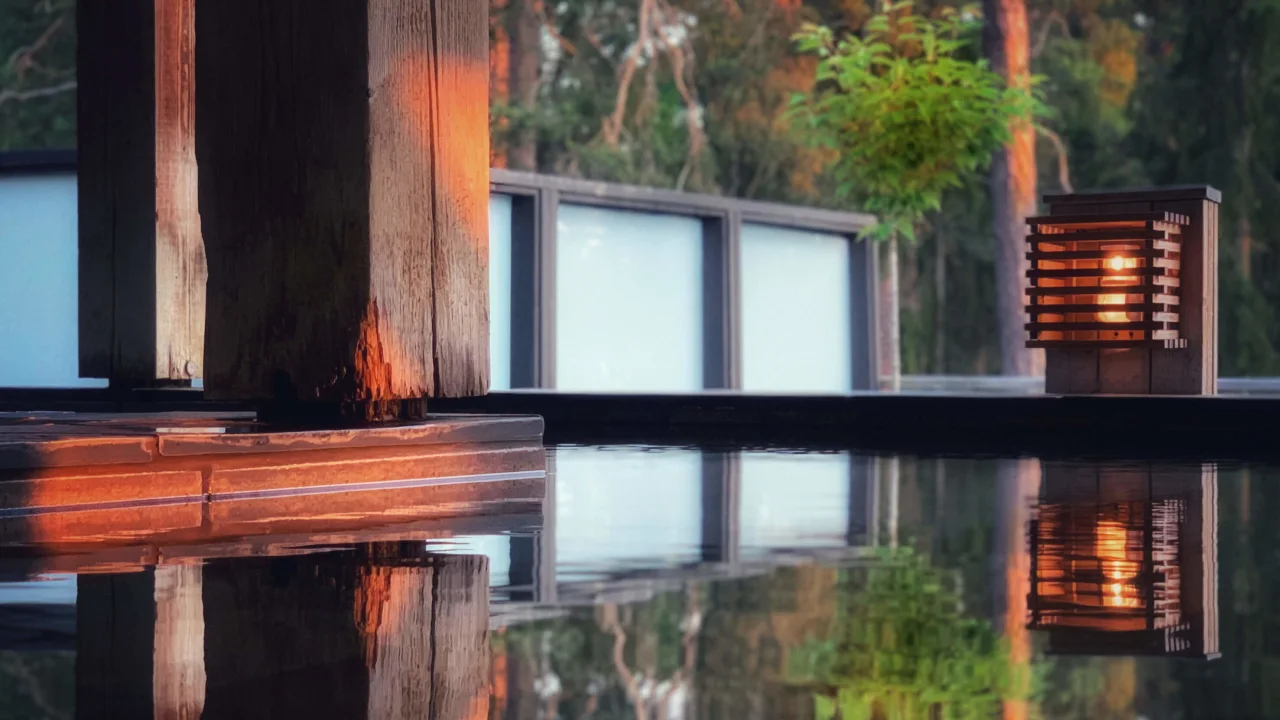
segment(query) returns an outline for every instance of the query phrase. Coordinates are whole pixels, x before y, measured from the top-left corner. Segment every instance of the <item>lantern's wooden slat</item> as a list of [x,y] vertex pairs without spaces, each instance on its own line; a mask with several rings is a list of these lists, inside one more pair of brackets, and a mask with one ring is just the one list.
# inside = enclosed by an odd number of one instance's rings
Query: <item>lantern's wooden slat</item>
[[1167,323],[1150,321],[1118,322],[1089,321],[1085,322],[1030,322],[1025,324],[1025,329],[1031,332],[1056,331],[1068,332],[1075,331],[1112,331],[1119,332],[1142,331],[1160,331],[1167,330]]
[[[1043,260],[1054,261],[1077,260],[1104,260],[1116,256],[1117,250],[1111,250],[1099,249],[1097,250],[1063,251],[1033,251],[1025,253],[1028,259],[1034,261]],[[1123,250],[1123,257],[1130,259],[1165,259],[1165,250]]]
[[1170,234],[1178,234],[1179,226],[1172,226],[1172,230],[1166,229],[1155,230],[1142,227],[1099,229],[1047,234],[1035,233],[1028,234],[1027,238],[1028,242],[1100,241],[1124,241],[1147,242],[1157,240],[1167,240]]
[[1100,294],[1121,295],[1134,295],[1158,292],[1159,288],[1152,285],[1142,284],[1101,288],[1097,286],[1083,287],[1029,287],[1026,292],[1032,297],[1059,296],[1095,296]]
[[[1173,279],[1163,277],[1166,269],[1158,267],[1138,267],[1121,269],[1103,268],[1077,269],[1032,269],[1027,271],[1027,277],[1035,279],[1044,278],[1118,278],[1140,276],[1153,276],[1158,279]],[[1108,293],[1110,288],[1104,288]]]
[[1178,338],[1170,339],[1132,340],[1090,340],[1086,341],[1074,340],[1041,340],[1035,339],[1027,341],[1026,346],[1032,348],[1065,348],[1069,347],[1084,348],[1100,348],[1104,349],[1113,348],[1120,349],[1131,348],[1184,349],[1187,345],[1186,339]]
[[1170,304],[1144,303],[1112,304],[1084,303],[1072,303],[1070,304],[1037,304],[1028,306],[1027,310],[1030,315],[1102,312],[1146,312],[1177,315],[1168,311]]
[[[1097,286],[1081,287],[1032,287],[1027,290],[1028,294],[1034,297],[1049,296],[1094,295],[1104,294],[1115,295],[1155,294],[1151,302],[1158,304],[1177,304],[1177,297],[1163,293],[1164,288],[1158,287],[1151,284],[1134,285],[1101,287]],[[1170,300],[1164,298],[1175,298]]]
[[1026,221],[1028,225],[1043,227],[1071,229],[1104,229],[1148,223],[1160,223],[1181,226],[1188,225],[1191,221],[1186,215],[1165,211],[1150,211],[1148,212],[1091,213],[1028,217]]

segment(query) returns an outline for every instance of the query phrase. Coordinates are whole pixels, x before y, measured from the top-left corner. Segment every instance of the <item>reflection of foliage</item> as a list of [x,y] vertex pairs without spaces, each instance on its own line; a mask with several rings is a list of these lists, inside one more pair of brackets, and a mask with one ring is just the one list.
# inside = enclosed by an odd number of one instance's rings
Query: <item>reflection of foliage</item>
[[46,718],[51,720],[72,717],[74,702],[74,652],[24,652],[0,651],[0,720],[12,718]]
[[938,717],[957,718],[985,718],[993,716],[1002,700],[1011,698],[1014,681],[1007,651],[988,622],[964,616],[959,594],[944,582],[944,572],[931,566],[926,558],[905,550],[887,554],[872,566],[847,571],[848,592],[841,595],[843,600],[834,634],[825,641],[813,643],[793,657],[792,671],[795,681],[818,688],[815,701],[817,719],[892,718]]

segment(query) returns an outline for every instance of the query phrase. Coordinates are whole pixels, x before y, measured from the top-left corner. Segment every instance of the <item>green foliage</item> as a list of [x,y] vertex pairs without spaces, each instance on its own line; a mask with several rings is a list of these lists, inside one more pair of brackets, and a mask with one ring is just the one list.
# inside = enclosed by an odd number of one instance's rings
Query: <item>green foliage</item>
[[850,34],[838,39],[830,28],[807,24],[795,37],[800,50],[818,55],[815,92],[795,98],[796,108],[807,118],[821,141],[839,152],[834,165],[839,195],[855,200],[882,220],[867,233],[880,239],[898,233],[911,239],[926,213],[940,209],[944,190],[961,187],[964,181],[988,165],[994,152],[1008,142],[1011,121],[1030,121],[1039,108],[1030,88],[1010,87],[982,61],[963,57],[969,43],[965,35],[976,14],[943,7],[933,19],[911,13],[911,2],[894,5],[868,22],[862,35]]
[[75,36],[73,0],[0,0],[0,85],[0,151],[75,147]]
[[812,643],[793,654],[792,675],[794,681],[823,688],[815,696],[815,715],[818,720],[876,718],[900,719],[938,717],[973,719],[994,717],[1002,701],[1015,696],[1015,674],[1005,645],[988,622],[963,615],[960,595],[945,582],[945,573],[931,566],[927,558],[908,550],[887,551],[872,567],[847,571],[848,592],[840,594],[843,600],[832,637]]

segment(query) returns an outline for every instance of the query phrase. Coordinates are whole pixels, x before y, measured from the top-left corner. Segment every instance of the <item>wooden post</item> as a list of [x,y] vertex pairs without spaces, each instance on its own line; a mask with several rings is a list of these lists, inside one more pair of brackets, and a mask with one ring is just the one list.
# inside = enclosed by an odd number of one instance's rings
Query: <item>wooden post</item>
[[79,295],[80,375],[107,378],[121,385],[146,385],[158,380],[189,380],[202,374],[205,265],[196,200],[193,67],[194,0],[87,0],[77,3]]
[[230,2],[202,2],[196,20],[196,95],[201,215],[209,265],[205,384],[208,397],[334,403],[374,418],[396,413],[402,400],[484,394],[488,387],[488,130],[487,5],[479,0],[277,0],[252,7]]
[[1196,185],[1129,191],[1114,191],[1045,196],[1051,215],[1167,211],[1187,216],[1192,223],[1181,232],[1181,275],[1180,334],[1188,343],[1184,349],[1127,348],[1123,349],[1055,348],[1046,354],[1046,392],[1052,394],[1132,394],[1211,395],[1217,392],[1218,354],[1217,284],[1218,216],[1221,192],[1209,186]]

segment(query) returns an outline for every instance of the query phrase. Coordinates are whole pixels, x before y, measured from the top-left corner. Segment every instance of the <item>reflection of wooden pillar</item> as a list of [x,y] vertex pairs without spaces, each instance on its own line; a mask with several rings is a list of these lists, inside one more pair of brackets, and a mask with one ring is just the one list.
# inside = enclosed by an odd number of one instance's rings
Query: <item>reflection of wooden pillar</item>
[[196,18],[196,96],[201,218],[209,265],[205,388],[210,397],[350,403],[376,417],[396,411],[398,399],[484,394],[488,388],[488,187],[487,6],[481,2],[449,0],[275,0],[252,7],[226,2],[202,2]]
[[154,717],[158,720],[199,720],[203,709],[206,687],[204,660],[204,624],[202,582],[202,569],[199,565],[161,567],[155,570],[155,601],[156,613],[154,643],[153,693],[155,709]]
[[293,558],[216,561],[205,567],[207,698],[204,719],[277,717],[466,720],[488,715],[488,560],[482,556],[426,556],[420,543],[376,547],[361,560],[344,553]]
[[328,555],[212,561],[204,566],[207,694],[203,720],[299,717],[303,718],[363,718],[368,704],[368,685],[363,654],[363,640],[355,621],[355,564],[351,559]]
[[154,717],[158,720],[184,720],[200,718],[205,696],[203,603],[201,594],[202,572],[199,566],[168,566],[142,572],[116,575],[83,575],[78,579],[77,624],[76,706],[78,718]]
[[193,0],[117,0],[77,3],[78,74],[79,343],[81,375],[140,384],[159,379],[186,380],[200,375],[203,351],[205,265],[197,205],[194,141]]
[[484,556],[439,556],[425,566],[375,566],[361,572],[356,612],[365,640],[365,657],[369,675],[368,717],[392,720],[403,718],[432,718],[464,720],[488,717],[488,561]]

